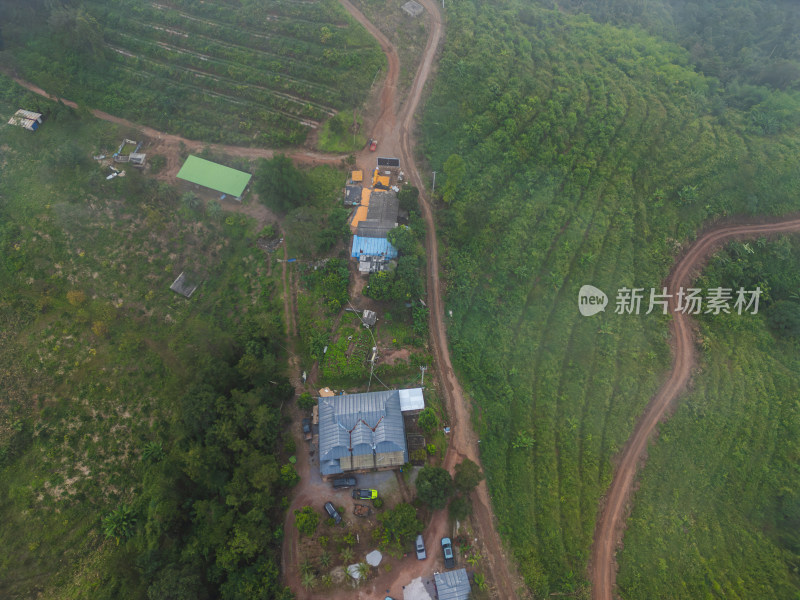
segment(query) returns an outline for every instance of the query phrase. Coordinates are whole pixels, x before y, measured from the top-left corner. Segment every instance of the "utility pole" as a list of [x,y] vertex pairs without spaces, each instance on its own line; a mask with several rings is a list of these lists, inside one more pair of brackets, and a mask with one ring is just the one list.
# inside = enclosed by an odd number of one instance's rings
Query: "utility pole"
[[421,386],[424,387],[424,375],[428,367],[426,366],[420,366],[421,374]]
[[433,178],[432,191],[432,195],[434,194],[435,190],[435,179],[436,171],[433,171]]

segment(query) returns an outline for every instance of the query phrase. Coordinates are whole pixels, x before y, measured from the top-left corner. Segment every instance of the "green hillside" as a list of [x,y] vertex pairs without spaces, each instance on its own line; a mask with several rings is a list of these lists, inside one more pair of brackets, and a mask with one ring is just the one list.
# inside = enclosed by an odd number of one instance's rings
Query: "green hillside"
[[[90,159],[98,147],[115,145],[127,132],[95,119],[81,119],[63,106],[43,102],[47,119],[36,134],[3,124],[0,129],[0,390],[0,597],[66,599],[220,598],[280,597],[284,590],[278,581],[283,515],[294,472],[287,458],[295,449],[284,445],[280,406],[294,394],[281,366],[285,359],[279,269],[270,269],[263,251],[254,246],[258,232],[249,217],[222,214],[218,202],[203,203],[129,167],[126,176],[107,181],[109,170]],[[8,79],[0,76],[0,114],[8,115],[32,99]],[[185,270],[199,286],[189,300],[170,290],[170,284]]]
[[[617,289],[624,287],[658,288],[676,256],[702,224],[721,216],[786,213],[799,207],[797,96],[759,88],[761,100],[743,111],[729,105],[722,84],[695,72],[689,51],[641,32],[593,22],[589,17],[511,3],[462,2],[448,5],[448,33],[437,79],[423,119],[423,145],[444,204],[438,215],[446,256],[448,329],[456,364],[475,403],[483,458],[502,534],[510,541],[521,571],[536,597],[575,591],[588,598],[585,574],[599,502],[612,477],[612,458],[631,433],[634,422],[670,367],[667,318],[658,314],[622,315],[613,312]],[[601,314],[587,319],[577,312],[577,292],[583,284],[592,284],[609,294],[610,306]],[[778,118],[781,127],[763,127],[762,114]],[[786,570],[781,557],[773,557],[775,568]]]
[[269,2],[164,0],[160,3],[143,3],[132,0],[89,0],[78,5],[43,2],[23,3],[15,0],[0,7],[0,21],[4,26],[6,52],[0,52],[0,63],[16,67],[22,76],[54,94],[131,120],[193,139],[250,145],[277,146],[302,143],[310,131],[339,110],[361,105],[377,72],[386,62],[378,44],[335,0],[290,3],[273,0]]
[[800,353],[800,304],[796,301],[800,282],[800,239],[795,236],[771,244],[762,239],[745,244],[735,243],[716,257],[699,283],[702,288],[734,284],[753,290],[757,284],[767,291],[768,300],[759,317],[743,319],[732,316],[703,320],[699,334],[704,352],[700,373],[670,422],[662,426],[658,444],[651,450],[626,534],[618,581],[623,599],[667,597],[690,600],[701,598],[769,598],[795,600],[800,592],[800,472],[797,467],[800,456]]

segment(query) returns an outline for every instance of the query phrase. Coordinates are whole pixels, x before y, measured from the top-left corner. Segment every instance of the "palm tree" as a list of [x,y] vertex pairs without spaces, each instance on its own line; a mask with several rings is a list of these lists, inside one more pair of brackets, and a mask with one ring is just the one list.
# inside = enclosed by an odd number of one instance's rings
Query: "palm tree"
[[478,573],[474,573],[474,583],[479,590],[486,590],[487,586],[484,574]]
[[475,552],[475,553],[467,557],[466,559],[470,566],[475,567],[482,557],[481,556],[478,552]]
[[321,554],[320,559],[320,564],[322,568],[326,568],[330,566],[332,559],[330,552],[326,551],[325,551]]
[[136,518],[133,514],[132,508],[124,504],[107,515],[103,520],[103,530],[106,536],[114,538],[118,546],[121,539],[132,537]]
[[161,444],[152,440],[145,445],[142,451],[142,460],[149,462],[156,463],[160,461],[165,457],[165,453]]
[[305,574],[312,573],[313,572],[313,568],[311,563],[306,557],[300,564],[300,569],[301,573],[305,575]]
[[301,579],[301,583],[304,588],[308,590],[313,588],[316,584],[316,579],[314,574],[310,572],[302,573]]
[[325,588],[329,588],[332,584],[333,582],[332,578],[330,574],[327,574],[322,576],[321,581],[323,585]]
[[344,563],[348,563],[352,561],[353,557],[353,552],[350,547],[344,546],[340,551],[339,555],[341,559]]
[[368,578],[371,573],[370,567],[366,562],[362,562],[357,565],[357,571],[359,575],[359,580],[364,581]]

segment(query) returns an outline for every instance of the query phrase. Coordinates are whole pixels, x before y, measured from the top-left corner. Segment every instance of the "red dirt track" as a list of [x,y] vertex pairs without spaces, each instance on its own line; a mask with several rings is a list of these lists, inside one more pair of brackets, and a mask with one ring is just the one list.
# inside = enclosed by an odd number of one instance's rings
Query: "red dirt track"
[[[615,552],[623,537],[624,522],[629,506],[629,500],[637,469],[643,463],[646,446],[656,427],[681,393],[685,390],[695,364],[695,351],[689,315],[674,311],[676,299],[669,300],[673,318],[671,326],[674,351],[673,366],[668,378],[648,404],[618,459],[617,469],[607,494],[596,526],[589,573],[593,600],[613,600],[616,575]],[[713,253],[726,243],[735,240],[786,233],[800,232],[800,219],[795,217],[787,220],[751,225],[723,225],[705,232],[690,246],[675,266],[667,281],[668,293],[675,294],[680,287],[689,287],[693,278]]]

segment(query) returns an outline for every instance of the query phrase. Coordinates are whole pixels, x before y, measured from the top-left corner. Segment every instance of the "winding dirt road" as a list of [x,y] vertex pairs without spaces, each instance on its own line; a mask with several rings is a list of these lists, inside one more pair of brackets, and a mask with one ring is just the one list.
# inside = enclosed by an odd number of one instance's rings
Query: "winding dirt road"
[[[616,575],[615,553],[624,535],[624,523],[637,468],[644,463],[646,446],[658,424],[688,384],[695,361],[694,341],[689,316],[675,310],[676,298],[670,299],[670,309],[673,315],[671,326],[674,355],[670,376],[650,401],[618,459],[618,465],[596,526],[589,573],[593,600],[613,600]],[[675,294],[680,287],[687,288],[712,254],[722,246],[730,241],[777,234],[800,232],[800,218],[751,225],[727,225],[716,227],[704,233],[691,245],[677,263],[667,281],[668,293]]]

